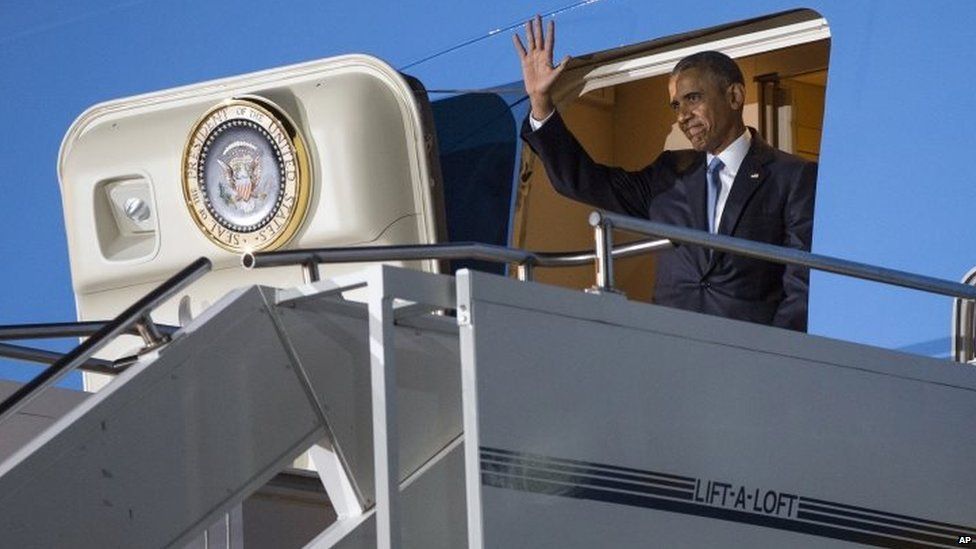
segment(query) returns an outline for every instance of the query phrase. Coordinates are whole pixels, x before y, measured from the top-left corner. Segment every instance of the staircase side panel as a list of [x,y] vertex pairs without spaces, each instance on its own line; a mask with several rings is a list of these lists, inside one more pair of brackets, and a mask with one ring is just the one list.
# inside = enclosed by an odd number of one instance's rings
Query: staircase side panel
[[976,439],[971,434],[971,419],[976,416],[976,371],[949,363],[745,323],[509,280],[479,273],[458,276],[459,307],[466,306],[472,317],[460,327],[473,333],[470,344],[462,344],[465,396],[476,391],[477,440],[466,430],[466,444],[477,444],[478,459],[467,461],[468,479],[481,477],[480,516],[484,547],[614,547],[659,546],[818,547],[857,544],[896,546],[911,543],[953,544],[976,529]]
[[322,429],[275,332],[260,288],[253,288],[221,301],[185,330],[156,359],[139,362],[50,428],[37,440],[0,465],[0,530],[4,547],[158,547],[186,542],[264,483],[322,435]]

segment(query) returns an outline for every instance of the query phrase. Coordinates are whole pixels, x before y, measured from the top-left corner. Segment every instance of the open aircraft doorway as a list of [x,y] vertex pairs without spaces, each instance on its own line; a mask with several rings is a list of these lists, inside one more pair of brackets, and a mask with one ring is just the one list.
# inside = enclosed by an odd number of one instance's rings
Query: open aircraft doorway
[[[680,59],[697,51],[718,50],[735,59],[743,72],[746,85],[745,124],[758,130],[763,139],[777,148],[811,160],[819,160],[831,36],[826,20],[813,10],[798,10],[658,39],[572,58],[553,95],[567,125],[596,162],[637,170],[651,163],[663,150],[690,149],[690,144],[678,128],[669,104],[668,83],[670,71]],[[528,146],[523,147],[511,238],[512,246],[538,250],[563,250],[592,248],[593,234],[585,219],[593,208],[558,195],[549,182],[541,163]],[[644,255],[618,261],[616,269],[617,285],[630,299],[651,301],[654,281],[654,257]],[[579,290],[592,285],[592,266],[559,269],[538,269],[536,280]],[[637,238],[622,233],[620,243]]]

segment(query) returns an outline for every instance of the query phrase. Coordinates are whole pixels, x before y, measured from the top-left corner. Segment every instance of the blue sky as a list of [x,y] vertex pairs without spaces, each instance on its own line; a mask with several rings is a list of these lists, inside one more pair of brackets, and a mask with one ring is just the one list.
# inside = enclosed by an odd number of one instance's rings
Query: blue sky
[[[432,89],[472,88],[507,83],[520,78],[507,31],[499,32],[533,13],[548,13],[575,4],[571,0],[478,2],[382,1],[362,3],[335,2],[45,1],[0,0],[0,116],[6,136],[0,141],[0,215],[3,231],[0,235],[0,324],[74,320],[74,309],[56,170],[59,142],[74,118],[89,106],[106,100],[344,53],[369,52],[419,77]],[[964,163],[976,142],[976,108],[969,97],[976,86],[976,55],[969,22],[976,17],[976,4],[967,1],[911,2],[815,0],[802,5],[820,10],[830,22],[833,39],[814,249],[818,252],[954,280],[976,262],[968,205],[976,203],[976,192]],[[812,332],[932,355],[947,345],[950,300],[818,274],[813,281]],[[798,7],[789,1],[763,0],[748,3],[706,2],[694,13],[640,0],[603,0],[561,13],[557,55],[585,53]],[[0,378],[24,379],[39,371],[35,365],[1,362]]]

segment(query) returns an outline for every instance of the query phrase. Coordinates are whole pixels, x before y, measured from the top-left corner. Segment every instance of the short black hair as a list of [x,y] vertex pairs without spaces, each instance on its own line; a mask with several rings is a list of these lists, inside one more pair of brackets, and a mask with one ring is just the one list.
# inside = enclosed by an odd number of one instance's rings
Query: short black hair
[[715,51],[702,51],[683,58],[677,64],[671,72],[671,78],[688,69],[699,69],[712,76],[722,90],[735,83],[745,84],[743,75],[741,70],[734,60],[725,54]]

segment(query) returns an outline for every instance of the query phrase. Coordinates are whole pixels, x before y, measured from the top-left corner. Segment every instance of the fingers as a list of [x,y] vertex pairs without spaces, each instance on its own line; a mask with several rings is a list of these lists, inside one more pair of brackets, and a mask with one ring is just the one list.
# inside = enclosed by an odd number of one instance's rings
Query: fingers
[[526,40],[524,46],[517,32],[513,37],[513,43],[520,56],[524,57],[530,54],[534,51],[541,51],[547,53],[551,65],[554,48],[555,32],[555,25],[553,20],[548,21],[546,31],[543,30],[541,16],[537,15],[533,18],[525,23],[525,36]]
[[555,32],[554,21],[550,19],[547,26],[548,33],[544,37],[544,49],[549,55],[550,63],[552,59],[552,53],[554,49],[554,36]]
[[514,45],[518,53],[520,58],[524,59],[527,55],[527,52],[521,41],[521,40],[518,34],[514,34],[512,37]]
[[541,16],[537,15],[532,21],[532,25],[535,32],[535,48],[544,48],[544,41],[545,37],[543,31],[541,21]]

